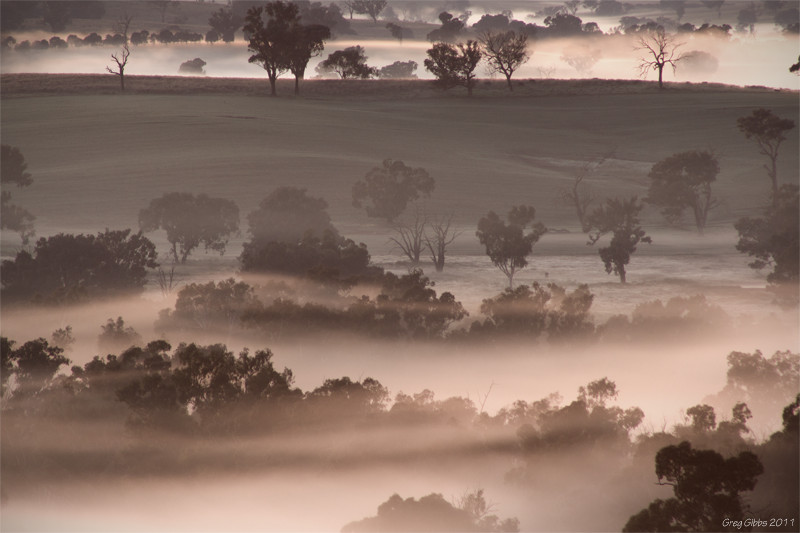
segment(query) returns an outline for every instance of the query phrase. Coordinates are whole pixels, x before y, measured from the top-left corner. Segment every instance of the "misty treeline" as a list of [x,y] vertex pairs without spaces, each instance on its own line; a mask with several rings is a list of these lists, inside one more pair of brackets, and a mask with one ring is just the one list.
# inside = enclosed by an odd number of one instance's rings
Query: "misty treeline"
[[[639,408],[617,406],[618,387],[607,376],[580,387],[573,399],[566,402],[555,392],[535,401],[519,400],[491,414],[470,398],[454,397],[438,400],[431,390],[393,395],[376,379],[331,378],[309,391],[296,387],[291,369],[276,369],[270,349],[232,353],[224,345],[170,344],[162,340],[132,346],[119,353],[99,356],[64,373],[70,362],[63,349],[41,338],[18,344],[4,337],[2,341],[3,472],[6,495],[13,498],[14,484],[42,478],[83,479],[99,476],[164,475],[283,467],[300,460],[306,468],[319,469],[389,459],[396,454],[406,465],[464,458],[476,465],[496,457],[513,458],[514,467],[497,473],[511,486],[523,490],[571,491],[586,485],[615,494],[643,491],[633,502],[646,508],[632,515],[625,529],[653,531],[666,522],[689,530],[720,530],[718,519],[735,519],[750,514],[797,519],[798,477],[798,429],[800,354],[779,351],[768,357],[758,353],[731,352],[725,387],[685,410],[684,422],[660,431],[641,427],[645,413]],[[462,521],[469,505],[453,506],[434,494],[417,501],[394,496],[378,510],[378,517],[348,526],[348,530],[380,530],[381,518],[391,524],[424,511]],[[318,454],[271,448],[247,452],[236,446],[238,439],[317,434],[328,431],[358,431],[364,435],[345,452],[317,439]],[[481,491],[464,497],[478,507],[468,531],[513,531],[514,521],[490,518]],[[369,432],[392,429],[413,435],[417,429],[441,439],[439,447],[416,447],[412,438],[389,446]],[[782,430],[759,440],[747,426],[750,418],[782,413]],[[84,427],[87,434],[70,432],[58,451],[44,445],[54,427]],[[646,503],[655,481],[674,486],[674,498]],[[104,448],[86,452],[82,439],[104,439]]]

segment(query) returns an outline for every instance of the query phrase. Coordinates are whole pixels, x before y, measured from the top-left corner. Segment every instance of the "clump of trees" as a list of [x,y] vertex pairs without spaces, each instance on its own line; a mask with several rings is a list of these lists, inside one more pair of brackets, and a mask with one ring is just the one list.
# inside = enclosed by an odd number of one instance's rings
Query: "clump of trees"
[[307,233],[320,237],[329,231],[338,236],[338,232],[332,223],[330,216],[327,211],[328,205],[325,199],[309,196],[306,189],[288,186],[284,186],[275,189],[261,201],[258,208],[247,215],[248,229],[253,241],[264,242],[275,241],[296,242],[303,238]]
[[243,21],[232,9],[221,8],[212,14],[208,21],[208,24],[221,40],[225,42],[233,42],[235,38],[235,32],[239,30],[242,26]]
[[353,185],[352,192],[353,205],[357,208],[364,207],[369,217],[384,218],[387,222],[391,222],[403,212],[410,201],[418,199],[420,195],[429,196],[435,187],[435,181],[426,170],[420,167],[411,167],[399,160],[385,159],[380,166],[369,170],[364,178]]
[[95,235],[77,235],[61,233],[47,238],[39,238],[31,252],[25,250],[18,252],[14,260],[5,260],[2,264],[2,298],[7,302],[34,301],[44,303],[67,303],[90,297],[101,297],[141,293],[146,283],[148,269],[153,269],[158,266],[155,245],[140,233],[133,233],[129,230],[106,230]]
[[495,212],[491,211],[479,220],[476,234],[481,244],[485,246],[486,253],[494,265],[506,275],[509,281],[509,289],[513,289],[513,278],[517,271],[528,266],[527,257],[531,254],[533,246],[547,231],[546,227],[540,222],[535,222],[535,209],[530,206],[513,206],[507,215],[507,223],[502,220]]
[[653,241],[640,226],[639,214],[643,208],[642,203],[634,196],[627,199],[609,199],[601,206],[592,212],[588,220],[591,231],[588,244],[593,245],[599,241],[604,235],[611,233],[612,237],[608,246],[600,248],[599,254],[604,264],[606,272],[618,275],[621,283],[626,283],[627,275],[626,266],[630,261],[631,256],[637,249],[639,242],[649,243]]
[[244,31],[249,36],[248,49],[252,54],[248,62],[260,64],[267,73],[270,85],[270,94],[275,97],[277,77],[290,70],[295,78],[295,94],[299,93],[299,80],[303,78],[309,59],[321,53],[324,47],[324,42],[330,38],[330,28],[317,24],[302,25],[298,6],[294,3],[278,0],[262,6],[254,6],[249,9],[245,20]]
[[476,82],[476,69],[483,55],[479,42],[474,40],[468,40],[467,42],[454,45],[444,42],[437,42],[427,52],[428,58],[424,60],[424,65],[436,78],[437,85],[445,89],[449,89],[458,86],[465,86],[470,97]]
[[0,228],[14,231],[20,233],[23,245],[27,244],[35,233],[33,223],[36,217],[23,208],[11,203],[11,193],[7,188],[13,184],[20,188],[30,186],[33,182],[32,176],[27,170],[27,164],[23,154],[18,148],[3,144],[0,148],[0,183],[4,187],[0,194]]
[[194,195],[187,193],[172,192],[151,201],[148,207],[139,211],[139,227],[144,232],[150,232],[162,229],[166,231],[174,262],[184,263],[192,252],[202,244],[206,251],[213,250],[223,254],[230,237],[239,231],[239,209],[233,201],[220,198],[213,198],[204,194]]

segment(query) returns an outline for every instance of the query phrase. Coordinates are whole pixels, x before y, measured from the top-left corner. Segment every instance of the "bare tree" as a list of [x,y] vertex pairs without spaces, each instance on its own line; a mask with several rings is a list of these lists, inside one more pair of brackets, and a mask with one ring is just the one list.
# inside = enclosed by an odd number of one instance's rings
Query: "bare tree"
[[506,77],[509,90],[513,91],[511,80],[513,73],[523,64],[529,60],[530,56],[527,50],[527,34],[512,31],[498,32],[488,31],[479,36],[488,64],[488,69],[490,73],[502,72]]
[[445,262],[445,254],[447,246],[451,244],[458,236],[461,232],[452,228],[452,223],[453,215],[451,214],[445,217],[437,218],[428,224],[431,234],[426,231],[425,237],[426,244],[429,250],[437,272],[443,271]]
[[424,240],[426,239],[425,228],[427,224],[427,217],[418,206],[415,211],[414,220],[410,223],[397,223],[393,226],[398,237],[391,237],[390,241],[396,244],[399,248],[409,259],[413,265],[419,264],[422,251],[424,247]]
[[347,10],[349,11],[350,19],[351,20],[353,19],[353,15],[356,9],[357,0],[344,0],[342,3]]
[[645,77],[650,70],[658,71],[659,89],[663,88],[663,70],[666,65],[671,65],[674,73],[678,62],[684,57],[677,51],[684,43],[678,41],[675,35],[668,34],[663,28],[660,27],[654,31],[641,34],[637,39],[637,46],[633,49],[643,51],[643,56],[640,60],[639,68],[641,77]]
[[124,76],[124,71],[127,64],[130,53],[128,43],[124,44],[120,55],[114,54],[111,55],[112,59],[117,63],[117,70],[113,70],[111,67],[107,66],[106,69],[109,73],[119,76],[121,85],[121,89],[124,93],[125,89]]
[[579,221],[583,232],[588,233],[590,229],[589,224],[587,220],[589,209],[596,199],[595,195],[590,191],[583,187],[585,179],[594,172],[608,159],[613,156],[614,152],[610,151],[598,157],[585,163],[578,171],[575,176],[571,188],[561,191],[560,195],[560,199],[563,204],[574,206]]

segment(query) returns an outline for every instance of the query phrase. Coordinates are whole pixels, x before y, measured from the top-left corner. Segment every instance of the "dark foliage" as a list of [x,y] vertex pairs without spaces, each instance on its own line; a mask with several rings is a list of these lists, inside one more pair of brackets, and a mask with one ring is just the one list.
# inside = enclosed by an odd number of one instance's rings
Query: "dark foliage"
[[241,18],[230,9],[221,8],[212,14],[208,21],[210,27],[217,32],[223,42],[233,42],[235,38],[235,32],[241,28],[243,22]]
[[737,126],[747,139],[753,139],[759,147],[759,152],[769,158],[769,165],[764,165],[772,186],[772,207],[778,207],[780,189],[777,171],[777,160],[781,144],[786,140],[787,133],[795,127],[795,121],[779,117],[770,110],[763,108],[758,108],[750,115],[737,119]]
[[463,86],[467,88],[468,93],[470,97],[476,82],[475,70],[483,55],[479,43],[474,40],[469,40],[465,43],[460,43],[453,45],[446,42],[437,42],[427,52],[428,58],[424,60],[424,65],[436,78],[436,84],[444,89],[448,89],[458,86]]
[[493,264],[501,270],[509,279],[509,288],[513,290],[513,278],[516,272],[528,266],[527,257],[532,251],[533,246],[547,230],[545,226],[539,222],[534,223],[535,217],[535,210],[532,206],[513,206],[507,216],[508,223],[502,221],[498,215],[492,211],[479,220],[476,234],[481,244],[485,246],[486,252]]
[[600,248],[599,254],[603,262],[607,273],[613,273],[619,276],[621,283],[626,283],[626,267],[640,242],[651,243],[651,239],[640,226],[639,214],[643,208],[642,203],[634,196],[627,199],[608,199],[605,204],[591,213],[588,219],[588,224],[591,231],[588,244],[593,245],[605,234],[612,233],[612,238],[608,246]]
[[380,68],[378,72],[378,77],[382,79],[416,79],[417,75],[413,73],[417,70],[418,65],[415,61],[410,60],[408,61],[396,61],[393,63]]
[[147,269],[157,268],[155,245],[140,233],[133,234],[129,230],[107,231],[94,235],[84,235],[60,234],[38,240],[32,253],[20,251],[14,260],[3,260],[2,297],[7,301],[37,301],[45,303],[57,303],[73,301],[85,297],[100,297],[141,292],[146,282]]
[[414,168],[406,165],[401,161],[397,160],[385,159],[380,167],[375,167],[368,172],[363,180],[357,182],[353,185],[352,192],[353,206],[359,208],[363,206],[369,217],[384,218],[390,223],[403,212],[410,201],[415,200],[421,195],[429,196],[435,187],[435,180],[421,167]]
[[23,244],[27,244],[34,233],[33,222],[36,218],[29,211],[11,203],[11,194],[8,190],[9,186],[26,187],[33,183],[31,175],[27,170],[27,165],[24,156],[18,148],[3,144],[0,148],[0,183],[4,189],[0,193],[0,228],[18,232],[22,239]]
[[317,71],[321,73],[334,72],[339,75],[341,79],[369,79],[378,75],[378,69],[368,66],[366,62],[368,58],[363,47],[358,45],[345,48],[344,50],[338,50],[332,53],[318,65]]

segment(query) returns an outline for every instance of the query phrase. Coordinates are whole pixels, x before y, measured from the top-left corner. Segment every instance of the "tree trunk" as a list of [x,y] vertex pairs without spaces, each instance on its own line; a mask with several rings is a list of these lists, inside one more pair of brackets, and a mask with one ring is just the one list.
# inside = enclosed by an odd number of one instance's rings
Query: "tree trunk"
[[270,96],[276,96],[276,77],[271,76],[269,77],[270,87]]
[[511,80],[511,75],[506,75],[508,87],[511,92],[513,92],[513,86]]
[[658,66],[659,79],[658,77],[659,85],[659,89],[663,89],[663,71],[664,65],[660,64]]
[[295,82],[294,93],[295,95],[299,95],[299,83],[300,77],[296,75],[295,78]]
[[771,181],[772,187],[772,206],[777,208],[778,204],[778,191],[777,168],[777,155],[770,156],[771,162],[771,167],[768,171],[769,177]]
[[125,90],[124,75],[121,71],[120,73],[121,91],[124,92]]
[[622,284],[626,284],[626,272],[624,267],[620,267],[618,271],[619,277],[620,277],[620,281]]

